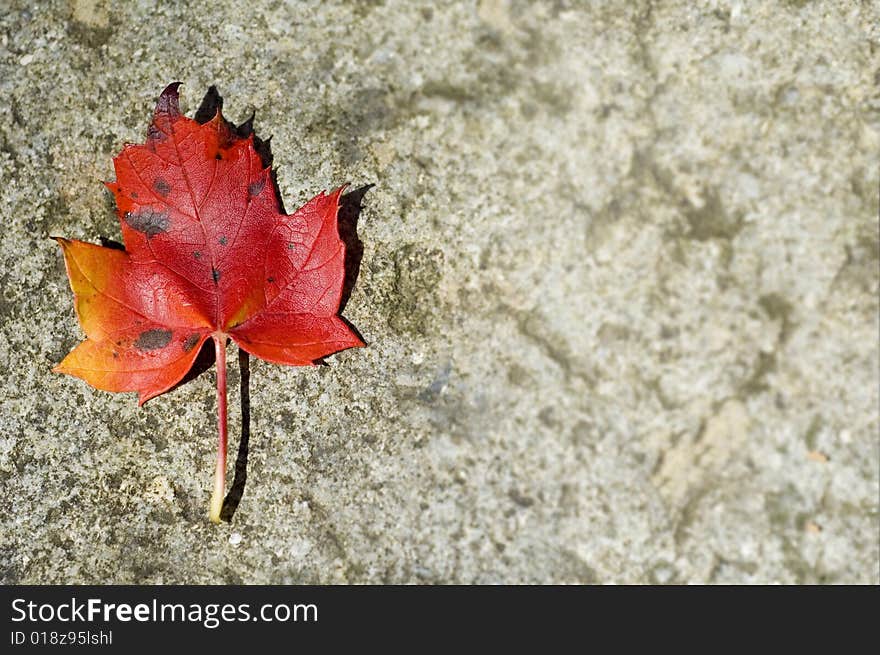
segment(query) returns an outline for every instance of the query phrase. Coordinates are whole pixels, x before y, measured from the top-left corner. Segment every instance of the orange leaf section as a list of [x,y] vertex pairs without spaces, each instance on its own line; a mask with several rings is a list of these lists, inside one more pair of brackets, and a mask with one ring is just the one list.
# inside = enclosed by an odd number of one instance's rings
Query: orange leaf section
[[180,114],[176,84],[169,85],[160,97],[145,145],[127,145],[114,160],[117,181],[105,183],[115,196],[126,251],[60,238],[77,313],[86,337],[55,370],[80,377],[101,390],[139,392],[141,403],[170,389],[186,375],[207,336],[230,337],[256,357],[283,364],[307,365],[337,351],[364,344],[338,315],[344,273],[345,247],[338,234],[337,217],[342,189],[319,195],[290,216],[280,212],[270,169],[263,166],[251,137],[239,138],[218,111],[211,121],[201,124]]

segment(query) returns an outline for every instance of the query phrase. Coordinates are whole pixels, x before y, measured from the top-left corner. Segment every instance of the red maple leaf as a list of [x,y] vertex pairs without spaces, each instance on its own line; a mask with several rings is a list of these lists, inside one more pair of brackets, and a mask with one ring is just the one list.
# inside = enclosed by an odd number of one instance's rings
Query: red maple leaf
[[79,320],[87,337],[55,369],[107,391],[138,391],[140,404],[176,386],[191,368],[203,343],[210,337],[214,341],[217,367],[219,443],[211,519],[218,522],[225,488],[226,448],[226,343],[230,338],[246,351],[264,360],[291,365],[310,365],[321,358],[346,348],[365,345],[338,315],[344,276],[345,247],[338,234],[337,219],[342,186],[329,194],[321,193],[290,216],[279,209],[273,177],[254,147],[253,136],[239,137],[217,110],[215,117],[203,125],[180,114],[177,83],[169,85],[159,98],[145,145],[128,144],[114,160],[117,181],[105,183],[115,196],[125,251],[57,237],[62,247]]

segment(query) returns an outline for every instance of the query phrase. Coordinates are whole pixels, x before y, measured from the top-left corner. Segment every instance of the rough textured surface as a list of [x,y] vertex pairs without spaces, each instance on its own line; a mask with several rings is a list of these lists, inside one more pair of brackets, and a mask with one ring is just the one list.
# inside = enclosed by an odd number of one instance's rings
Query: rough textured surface
[[[0,581],[8,583],[517,582],[874,582],[878,581],[878,149],[880,145],[880,10],[871,2],[799,2],[509,3],[288,3],[216,1],[209,10],[188,11],[169,2],[5,2],[0,17],[0,281]],[[183,80],[183,108],[193,112],[209,84],[217,84],[232,120],[256,111],[256,129],[272,141],[287,209],[340,182],[372,183],[358,229],[365,248],[360,276],[345,312],[371,345],[336,356],[329,367],[297,370],[251,360],[252,431],[247,489],[233,522],[216,528],[205,520],[216,438],[213,371],[137,410],[134,395],[110,395],[49,371],[80,337],[54,234],[91,240],[119,237],[110,198],[98,180],[112,178],[111,158],[125,141],[140,141],[155,98],[167,82]],[[232,435],[240,421],[234,393]]]

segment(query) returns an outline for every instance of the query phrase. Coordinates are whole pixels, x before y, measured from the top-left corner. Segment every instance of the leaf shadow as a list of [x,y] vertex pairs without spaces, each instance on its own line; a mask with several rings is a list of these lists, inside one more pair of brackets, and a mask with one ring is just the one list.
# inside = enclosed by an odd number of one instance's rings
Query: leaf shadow
[[362,202],[365,195],[376,185],[371,183],[360,187],[342,195],[338,215],[338,226],[339,236],[345,245],[346,251],[344,266],[345,273],[339,311],[342,312],[347,304],[360,272],[360,267],[364,251],[364,246],[358,235],[357,228],[363,206]]
[[230,522],[237,510],[244,493],[247,480],[247,469],[249,450],[249,443],[251,432],[250,426],[251,418],[249,354],[239,347],[240,390],[241,408],[241,432],[233,482],[224,500],[220,516],[223,521]]
[[120,242],[116,240],[110,239],[103,236],[98,236],[101,246],[121,251],[125,251],[125,246]]

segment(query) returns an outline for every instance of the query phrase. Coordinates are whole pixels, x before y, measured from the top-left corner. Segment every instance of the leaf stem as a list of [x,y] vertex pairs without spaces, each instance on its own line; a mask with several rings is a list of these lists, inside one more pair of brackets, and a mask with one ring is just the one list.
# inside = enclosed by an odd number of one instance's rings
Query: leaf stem
[[226,334],[217,333],[212,336],[215,344],[215,357],[217,369],[216,379],[217,383],[218,428],[219,438],[213,492],[210,507],[209,518],[214,523],[219,523],[224,498],[225,488],[227,445],[227,386],[226,363]]

